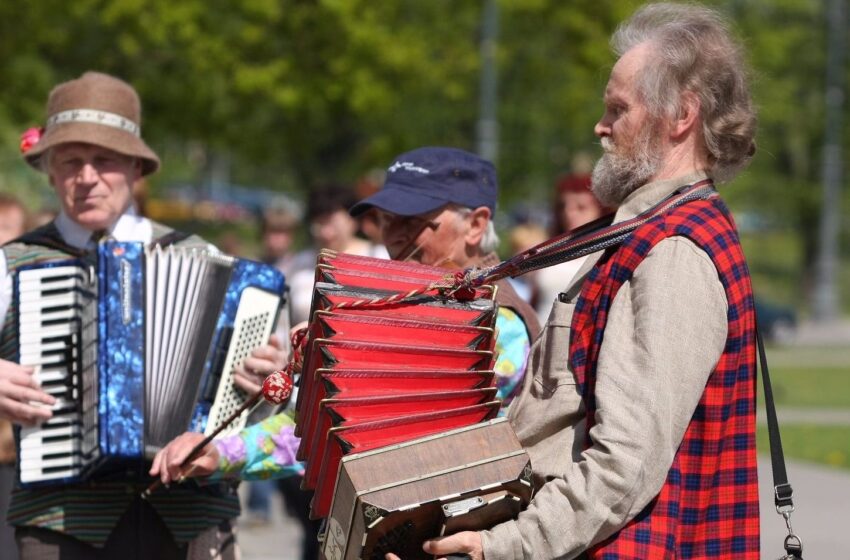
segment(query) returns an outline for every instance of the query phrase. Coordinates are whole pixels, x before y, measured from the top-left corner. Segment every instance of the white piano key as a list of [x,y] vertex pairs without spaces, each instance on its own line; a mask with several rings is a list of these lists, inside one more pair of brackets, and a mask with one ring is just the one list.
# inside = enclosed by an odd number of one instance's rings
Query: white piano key
[[66,341],[58,340],[54,340],[49,342],[29,342],[19,345],[19,352],[21,355],[47,352],[63,350],[68,347],[68,343]]
[[67,356],[63,353],[42,355],[35,353],[37,354],[21,354],[20,359],[20,364],[27,366],[49,366],[57,364],[61,364],[67,362]]
[[67,307],[49,311],[37,310],[19,314],[19,325],[23,328],[32,325],[41,326],[48,322],[69,322],[79,317],[79,311],[71,307]]
[[69,322],[64,324],[59,324],[43,327],[32,325],[22,325],[19,335],[19,339],[21,344],[44,340],[45,338],[66,337],[78,332],[79,328],[74,322]]
[[30,282],[48,278],[59,277],[70,277],[83,274],[83,270],[80,266],[74,265],[45,267],[21,270],[19,276],[21,282]]
[[40,448],[49,443],[56,443],[74,438],[79,438],[81,431],[79,426],[65,426],[41,430],[36,433],[29,434],[26,436],[21,435],[20,445],[20,449],[22,453],[27,449]]
[[67,441],[47,443],[38,448],[21,448],[20,458],[22,462],[37,459],[41,459],[49,455],[64,454],[70,456],[74,454],[81,454],[81,440],[67,440]]
[[20,479],[23,484],[51,481],[52,480],[59,480],[67,478],[79,476],[82,471],[82,466],[71,468],[45,473],[40,470],[22,470],[20,474]]
[[62,307],[77,306],[83,304],[83,299],[79,291],[73,290],[64,293],[35,298],[28,298],[19,300],[18,310],[21,314],[39,311],[53,307]]

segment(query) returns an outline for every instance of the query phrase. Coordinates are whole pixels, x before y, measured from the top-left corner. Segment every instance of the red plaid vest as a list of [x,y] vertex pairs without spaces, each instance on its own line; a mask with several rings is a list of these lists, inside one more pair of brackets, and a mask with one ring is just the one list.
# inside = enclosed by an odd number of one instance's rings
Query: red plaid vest
[[724,352],[709,378],[659,495],[639,514],[622,529],[589,551],[589,557],[606,560],[623,559],[695,559],[714,558],[757,559],[759,555],[759,518],[755,431],[755,321],[750,277],[732,218],[721,200],[717,198],[691,202],[653,219],[637,229],[629,239],[616,249],[609,250],[597,264],[584,286],[573,317],[570,341],[570,365],[575,374],[586,405],[588,430],[594,424],[596,367],[610,307],[619,289],[656,244],[671,236],[685,236],[703,249],[715,264],[728,301],[728,333]]

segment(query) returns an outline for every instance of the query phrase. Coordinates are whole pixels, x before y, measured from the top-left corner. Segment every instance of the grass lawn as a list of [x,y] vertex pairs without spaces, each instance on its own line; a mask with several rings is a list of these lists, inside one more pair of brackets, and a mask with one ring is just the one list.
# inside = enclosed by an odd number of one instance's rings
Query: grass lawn
[[[799,459],[850,470],[850,426],[788,425],[780,424],[783,450],[787,458]],[[766,426],[759,426],[757,436],[757,446],[759,453],[769,455],[768,432]]]
[[[768,349],[768,360],[771,367],[771,379],[777,408],[819,408],[850,409],[850,348],[834,347],[830,348],[774,347]],[[795,424],[780,421],[783,449],[787,457],[850,470],[850,426]],[[759,453],[769,454],[767,426],[758,426],[757,442]],[[765,407],[761,380],[759,380],[759,407]]]
[[[805,367],[793,366],[791,367],[771,368],[770,374],[776,407],[813,407],[850,408],[850,370],[838,367]],[[759,393],[758,402],[760,407],[764,407],[764,399],[762,389],[762,381],[759,379]]]

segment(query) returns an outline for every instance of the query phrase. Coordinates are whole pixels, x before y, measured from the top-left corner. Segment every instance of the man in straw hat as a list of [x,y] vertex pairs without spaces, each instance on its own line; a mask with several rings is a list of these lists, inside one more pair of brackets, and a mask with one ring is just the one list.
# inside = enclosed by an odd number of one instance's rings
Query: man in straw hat
[[[25,159],[33,167],[46,173],[62,208],[56,219],[4,246],[0,252],[0,317],[6,317],[0,337],[0,417],[27,426],[50,419],[55,399],[40,389],[31,368],[14,363],[17,333],[15,304],[11,295],[12,275],[22,265],[80,257],[85,258],[96,246],[96,239],[106,235],[116,240],[148,243],[168,241],[182,246],[212,249],[203,239],[178,233],[137,214],[131,190],[135,181],[156,171],[161,161],[141,138],[141,109],[138,95],[130,85],[105,73],[87,72],[82,77],[57,85],[50,94],[47,106],[47,122],[43,131],[27,131],[21,144]],[[54,486],[32,490],[16,489],[7,518],[16,528],[16,536],[22,559],[158,558],[233,558],[236,553],[230,521],[239,514],[239,502],[231,487],[215,484],[202,488],[190,484],[153,494],[148,501],[139,500],[140,486],[134,481],[112,481]],[[264,346],[255,350],[245,365],[268,371],[281,367],[285,356],[274,346]]]

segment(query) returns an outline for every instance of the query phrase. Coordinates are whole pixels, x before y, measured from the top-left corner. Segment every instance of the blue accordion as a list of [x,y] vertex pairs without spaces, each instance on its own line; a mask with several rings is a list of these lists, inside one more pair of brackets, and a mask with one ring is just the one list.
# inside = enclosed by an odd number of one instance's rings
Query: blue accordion
[[[249,397],[232,384],[233,370],[257,347],[265,343],[276,327],[286,288],[283,275],[272,266],[200,250],[109,241],[99,244],[96,267],[82,258],[20,268],[14,279],[14,297],[18,310],[18,362],[35,368],[41,387],[57,399],[51,419],[40,426],[21,428],[17,434],[20,482],[23,486],[106,479],[113,473],[144,472],[144,466],[157,450],[185,430],[211,431]],[[239,430],[246,422],[245,413],[229,429]]]

